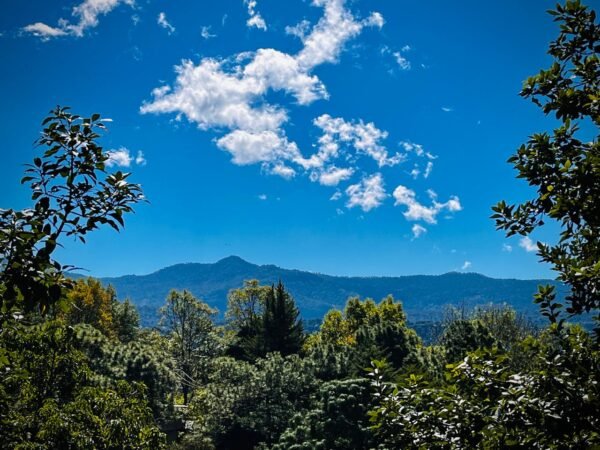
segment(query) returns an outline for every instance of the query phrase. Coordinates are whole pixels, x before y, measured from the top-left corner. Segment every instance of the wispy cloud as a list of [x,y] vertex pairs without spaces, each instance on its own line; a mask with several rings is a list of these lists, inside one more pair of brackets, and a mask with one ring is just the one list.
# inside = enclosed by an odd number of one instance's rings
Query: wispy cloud
[[461,267],[461,271],[462,269],[463,271],[469,269],[472,265],[473,264],[469,261],[465,261]]
[[399,50],[395,51],[390,48],[391,47],[385,46],[381,48],[381,55],[391,55],[394,59],[394,60],[397,65],[402,71],[406,71],[411,70],[412,66],[410,61],[407,59],[406,55],[411,49],[410,45],[405,45]]
[[502,251],[505,252],[512,252],[513,248],[511,245],[504,243],[502,246]]
[[45,40],[68,35],[78,37],[82,37],[88,29],[96,27],[99,22],[99,17],[107,14],[120,5],[123,4],[133,7],[135,4],[134,0],[84,0],[82,3],[74,7],[72,11],[72,18],[78,20],[73,23],[65,19],[60,19],[57,27],[53,27],[40,22],[25,26],[23,31]]
[[266,198],[268,198],[266,194],[259,194],[258,197],[258,199],[264,201],[268,199]]
[[442,111],[447,113],[455,111],[454,110],[454,108],[445,106],[442,106],[441,109]]
[[427,232],[427,229],[424,227],[418,224],[414,224],[412,227],[413,239],[417,239],[422,235]]
[[246,4],[249,17],[246,23],[248,27],[254,27],[266,31],[267,29],[267,25],[265,21],[261,15],[256,9],[257,5],[257,0],[244,0],[245,5]]
[[206,40],[216,37],[216,34],[211,33],[211,27],[209,26],[203,26],[202,25],[200,34],[202,38]]
[[169,35],[175,32],[176,30],[174,26],[167,20],[166,15],[164,12],[160,12],[157,18],[157,24],[162,28],[166,29]]

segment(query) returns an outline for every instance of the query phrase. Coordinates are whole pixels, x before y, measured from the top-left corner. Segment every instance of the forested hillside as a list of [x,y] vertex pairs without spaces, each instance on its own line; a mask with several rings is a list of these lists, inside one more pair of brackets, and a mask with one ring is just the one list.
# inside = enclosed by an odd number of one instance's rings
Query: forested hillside
[[321,319],[330,308],[342,308],[348,298],[356,296],[379,299],[389,295],[401,300],[411,321],[440,321],[443,317],[445,307],[451,305],[471,309],[476,306],[490,303],[507,304],[516,310],[531,317],[537,317],[537,307],[530,301],[539,284],[550,284],[556,286],[559,298],[564,298],[569,288],[550,280],[526,280],[494,279],[479,274],[455,272],[437,276],[365,277],[339,277],[281,268],[271,265],[255,265],[233,256],[211,264],[188,263],[175,265],[145,276],[127,276],[101,279],[104,284],[113,286],[120,298],[128,298],[136,304],[142,313],[142,323],[147,326],[154,325],[158,319],[157,310],[162,304],[170,289],[187,289],[223,313],[226,309],[228,292],[242,284],[244,280],[257,279],[264,283],[275,284],[280,280],[285,280],[287,289],[295,298],[304,319]]

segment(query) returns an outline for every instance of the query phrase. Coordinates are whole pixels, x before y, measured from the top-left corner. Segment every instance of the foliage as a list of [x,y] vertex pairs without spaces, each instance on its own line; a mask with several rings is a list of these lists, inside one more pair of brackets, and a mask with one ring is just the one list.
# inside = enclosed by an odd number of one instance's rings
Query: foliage
[[79,345],[89,358],[93,374],[94,384],[105,387],[114,388],[119,380],[143,383],[146,388],[147,397],[154,416],[158,419],[164,419],[172,415],[172,397],[173,389],[176,384],[175,363],[168,347],[168,341],[158,333],[150,331],[140,332],[136,339],[125,343],[116,342],[108,338],[92,326],[79,324],[75,329]]
[[206,378],[207,357],[215,356],[217,346],[215,341],[214,326],[212,317],[217,314],[217,310],[211,308],[205,303],[194,297],[190,292],[185,290],[181,292],[173,290],[168,295],[165,306],[161,310],[161,319],[160,323],[164,330],[169,334],[174,356],[177,363],[177,371],[184,398],[184,404],[188,403],[189,393],[197,387],[199,382]]
[[95,386],[93,373],[84,354],[78,350],[74,329],[58,321],[47,321],[39,325],[27,326],[15,323],[10,328],[5,329],[2,344],[9,350],[10,360],[0,383],[0,438],[3,448],[28,449],[85,449],[89,448],[108,449],[146,449],[163,448],[164,437],[154,423],[145,395],[145,387],[140,384],[132,384],[122,381],[107,389]]
[[352,449],[360,450],[374,447],[373,435],[370,429],[367,414],[371,406],[371,394],[368,379],[349,379],[347,380],[335,380],[322,384],[314,396],[312,406],[309,411],[296,414],[292,419],[289,427],[281,436],[278,443],[271,448],[275,450],[295,450],[306,449],[339,450]]
[[280,281],[277,286],[261,286],[257,280],[249,280],[244,282],[244,287],[230,292],[228,297],[227,328],[234,332],[235,336],[228,350],[228,355],[241,359],[252,361],[265,356],[271,352],[278,352],[283,355],[298,353],[301,349],[305,339],[302,322],[299,317],[299,311],[293,299]]
[[303,411],[308,407],[310,397],[317,385],[310,364],[296,355],[284,357],[276,353],[271,353],[266,358],[257,360],[256,365],[226,357],[219,358],[214,361],[208,384],[197,392],[191,404],[193,414],[197,421],[194,435],[188,438],[205,443],[208,436],[216,449],[251,449],[260,443],[273,444],[287,427],[294,414]]
[[134,304],[128,299],[122,302],[116,301],[112,303],[112,314],[114,327],[118,340],[124,343],[130,342],[138,336],[139,328],[140,316]]
[[270,290],[269,286],[264,286],[256,279],[244,280],[242,288],[231,290],[228,294],[227,310],[225,316],[228,326],[236,332],[240,332],[245,329],[252,329],[263,314],[267,294]]
[[143,199],[140,187],[127,181],[129,174],[120,172],[108,173],[104,170],[109,156],[96,142],[100,136],[96,131],[106,128],[97,113],[86,119],[69,113],[67,108],[56,107],[42,123],[44,128],[37,144],[45,149],[43,155],[34,159],[33,164],[28,166],[22,183],[29,183],[32,191],[33,208],[19,211],[0,209],[0,292],[2,313],[13,309],[31,311],[37,309],[43,313],[60,300],[70,282],[61,275],[66,268],[51,258],[62,236],[69,236],[84,241],[87,233],[105,224],[117,230],[124,225],[123,214],[133,211],[132,206]]
[[272,286],[268,292],[265,301],[265,306],[262,323],[262,331],[263,337],[264,353],[277,352],[284,356],[292,354],[299,353],[304,341],[304,335],[302,323],[299,317],[300,313],[292,297],[285,289],[280,280],[276,287]]
[[68,303],[65,318],[69,324],[74,324],[85,323],[93,326],[107,336],[112,337],[116,337],[116,333],[113,315],[113,305],[117,302],[116,297],[116,292],[110,287],[104,288],[99,280],[94,279],[90,278],[75,281],[72,287],[67,294]]
[[375,429],[382,445],[394,447],[443,449],[464,448],[592,448],[600,444],[600,354],[587,334],[577,326],[561,331],[555,325],[538,340],[533,339],[528,343],[536,350],[531,370],[512,374],[507,356],[495,350],[470,353],[461,363],[449,367],[446,386],[433,386],[418,376],[410,375],[398,386],[389,385],[381,376],[381,368],[376,366],[371,373],[374,386],[379,392],[380,405],[371,414]]
[[[600,195],[600,146],[596,129],[600,123],[600,28],[594,11],[575,0],[567,0],[564,5],[557,5],[555,10],[550,12],[560,24],[560,34],[549,46],[549,53],[554,59],[553,66],[526,80],[520,95],[531,100],[547,114],[554,114],[561,124],[551,135],[544,133],[534,134],[509,160],[518,172],[518,177],[526,180],[537,189],[535,198],[517,205],[507,205],[503,200],[493,208],[497,228],[506,231],[507,237],[516,234],[529,235],[548,218],[558,222],[562,230],[558,242],[554,245],[538,243],[538,251],[541,261],[549,263],[558,274],[558,279],[568,284],[572,291],[567,297],[568,304],[567,313],[579,314],[600,308]],[[552,304],[554,288],[546,287],[539,292],[539,300],[548,316],[555,322],[560,305]],[[591,129],[592,139],[585,132],[585,128]],[[555,310],[547,310],[551,306],[556,306]]]
[[390,295],[377,304],[371,299],[361,300],[357,297],[349,299],[343,312],[334,309],[327,313],[319,331],[308,338],[305,347],[306,354],[317,363],[319,376],[325,379],[341,378],[362,376],[365,369],[369,367],[372,359],[386,359],[391,362],[392,371],[401,370],[435,371],[430,357],[424,349],[421,341],[415,332],[406,325],[406,317],[401,303],[394,300]]
[[446,360],[451,363],[461,360],[465,357],[467,353],[482,348],[490,348],[496,344],[496,340],[490,332],[489,328],[479,319],[458,319],[448,324],[445,329],[441,338],[441,343],[445,350]]

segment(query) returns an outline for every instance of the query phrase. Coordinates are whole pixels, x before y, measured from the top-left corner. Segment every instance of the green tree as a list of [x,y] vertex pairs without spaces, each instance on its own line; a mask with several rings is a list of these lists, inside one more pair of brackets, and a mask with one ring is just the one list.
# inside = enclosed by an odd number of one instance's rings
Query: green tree
[[190,406],[196,425],[194,433],[186,438],[188,448],[199,448],[201,443],[207,448],[211,448],[206,442],[218,449],[250,450],[261,444],[270,445],[277,441],[282,432],[288,427],[291,419],[295,414],[306,411],[310,404],[310,399],[318,384],[314,376],[311,363],[294,354],[284,357],[277,353],[271,353],[265,358],[258,359],[255,364],[226,357],[218,358],[213,362],[208,384],[198,390],[192,401]]
[[272,286],[268,292],[265,301],[265,306],[262,320],[264,353],[277,352],[284,356],[287,355],[297,353],[301,350],[304,340],[304,333],[299,311],[292,297],[285,289],[284,286],[280,280],[276,287]]
[[168,295],[165,306],[160,309],[161,316],[160,324],[171,337],[174,355],[177,362],[178,374],[184,399],[184,404],[188,403],[189,395],[197,386],[202,377],[206,375],[206,359],[213,354],[215,347],[215,339],[213,317],[219,312],[196,298],[188,291],[180,291],[173,290]]
[[139,327],[140,317],[136,307],[129,299],[126,299],[122,302],[117,301],[113,302],[112,309],[113,322],[116,335],[121,342],[125,343],[133,341],[136,337],[139,331]]
[[0,384],[0,447],[14,449],[86,449],[90,448],[117,449],[145,449],[164,448],[164,436],[155,424],[147,401],[145,385],[120,381],[106,387],[97,385],[98,378],[89,365],[89,360],[79,347],[75,329],[59,321],[46,321],[38,325],[28,326],[17,323],[4,330],[3,344],[11,356],[9,371],[4,369]]
[[99,280],[90,277],[90,278],[75,281],[74,284],[67,294],[68,305],[66,305],[67,311],[65,315],[66,321],[70,324],[74,324],[85,323],[93,326],[109,337],[116,337],[116,333],[113,314],[113,306],[116,301],[116,292],[111,286],[104,288]]
[[372,406],[372,397],[368,379],[349,379],[347,380],[335,380],[322,384],[314,395],[310,409],[297,414],[291,419],[289,426],[281,436],[277,444],[272,447],[273,450],[299,450],[303,449],[342,450],[374,448],[375,443],[374,436],[370,428],[367,413]]
[[[528,235],[550,218],[562,227],[558,242],[552,245],[538,242],[538,255],[542,261],[551,264],[559,279],[570,286],[571,291],[567,298],[569,305],[566,311],[570,314],[579,314],[600,308],[600,199],[600,145],[597,131],[600,123],[600,27],[596,20],[596,13],[578,0],[567,0],[564,5],[557,5],[555,10],[549,11],[560,24],[560,35],[550,43],[548,54],[554,59],[553,66],[526,80],[520,95],[539,106],[545,114],[553,114],[562,124],[550,134],[545,132],[532,135],[509,160],[518,172],[518,178],[522,178],[537,189],[535,197],[518,205],[509,205],[502,201],[493,208],[497,228],[506,231],[507,237],[515,234]],[[550,319],[557,322],[560,308],[554,301],[554,289],[548,286],[540,289],[536,300]]]
[[227,327],[234,335],[233,339],[228,349],[228,354],[239,359],[252,359],[258,355],[263,354],[262,347],[263,347],[262,330],[264,312],[266,299],[271,287],[260,285],[259,280],[245,280],[242,288],[231,290],[228,295],[228,306],[225,316],[227,323]]
[[27,170],[21,183],[29,183],[32,191],[33,208],[17,211],[10,209],[0,209],[0,288],[1,312],[38,310],[43,313],[62,298],[66,288],[70,286],[70,281],[63,277],[64,270],[69,268],[52,259],[52,255],[62,237],[70,236],[85,242],[85,235],[103,225],[108,225],[117,230],[124,226],[123,214],[133,211],[133,205],[144,199],[139,185],[128,183],[129,174],[120,172],[107,173],[105,164],[109,156],[96,141],[100,136],[97,131],[106,128],[97,113],[86,119],[69,113],[67,108],[56,107],[43,122],[44,128],[37,144],[45,150],[41,157],[36,157]]

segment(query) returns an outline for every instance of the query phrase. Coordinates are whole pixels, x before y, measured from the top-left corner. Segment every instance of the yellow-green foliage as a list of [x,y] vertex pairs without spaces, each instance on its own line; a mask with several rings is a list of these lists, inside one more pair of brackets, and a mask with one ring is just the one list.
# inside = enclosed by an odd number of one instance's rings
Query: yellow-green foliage
[[325,315],[319,331],[308,337],[304,347],[306,352],[318,344],[325,344],[337,346],[356,346],[356,334],[362,326],[372,326],[382,323],[404,325],[406,321],[406,316],[403,310],[401,302],[389,295],[376,304],[374,300],[368,298],[363,301],[358,297],[353,297],[348,300],[343,312],[334,308]]

